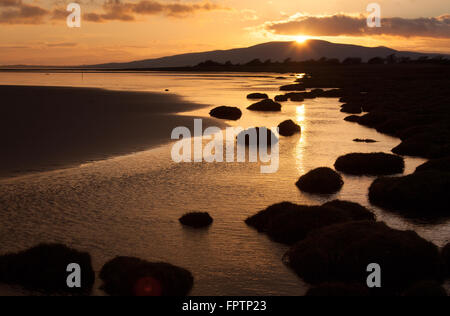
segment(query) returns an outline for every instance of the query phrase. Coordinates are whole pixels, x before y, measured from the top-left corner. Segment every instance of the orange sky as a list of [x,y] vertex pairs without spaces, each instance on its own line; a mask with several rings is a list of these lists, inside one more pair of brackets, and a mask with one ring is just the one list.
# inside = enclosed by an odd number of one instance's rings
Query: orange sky
[[[285,0],[264,1],[260,0],[102,0],[0,0],[0,64],[68,65],[89,64],[150,58],[189,52],[243,47],[274,40],[299,40],[312,37],[336,42],[372,46],[382,45],[401,50],[450,53],[450,0],[376,0],[381,7],[382,27],[376,30],[367,30],[364,25],[367,4],[373,1],[349,0],[325,0],[321,1]],[[82,28],[68,28],[65,20],[69,12],[65,12],[66,5],[72,1],[80,3],[82,10]]]

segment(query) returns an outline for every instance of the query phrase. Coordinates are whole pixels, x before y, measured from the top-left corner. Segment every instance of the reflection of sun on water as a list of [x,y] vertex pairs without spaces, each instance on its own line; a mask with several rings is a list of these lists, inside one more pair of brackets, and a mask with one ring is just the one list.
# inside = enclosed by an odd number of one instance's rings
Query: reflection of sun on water
[[305,106],[303,103],[302,105],[296,106],[296,118],[295,118],[297,122],[301,127],[301,136],[296,146],[295,152],[295,156],[297,168],[301,174],[305,172],[304,167],[303,156],[304,158],[304,152],[306,144],[306,136],[305,129],[306,131],[305,120]]
[[296,109],[296,119],[299,124],[303,123],[305,119],[305,107],[303,103],[301,106],[297,106]]

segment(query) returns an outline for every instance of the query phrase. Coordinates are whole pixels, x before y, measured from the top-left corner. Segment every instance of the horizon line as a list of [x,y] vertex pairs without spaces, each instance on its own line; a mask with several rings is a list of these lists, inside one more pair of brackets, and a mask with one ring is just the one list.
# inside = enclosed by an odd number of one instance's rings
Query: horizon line
[[[393,50],[399,53],[408,53],[427,54],[431,54],[439,56],[450,56],[450,51],[445,53],[441,52],[433,52],[405,50],[399,50],[386,46],[382,45],[374,46],[369,46],[336,42],[313,38],[310,38],[301,43],[294,40],[261,42],[261,43],[243,47],[236,47],[224,49],[217,49],[201,51],[189,52],[182,52],[177,54],[160,56],[161,57],[155,57],[125,61],[115,61],[90,64],[69,65],[61,66],[52,65],[32,64],[12,64],[0,65],[0,67],[44,67],[41,69],[45,69],[45,67],[65,69],[85,67],[89,67],[106,65],[111,64],[125,64],[129,63],[155,60],[159,59],[192,54],[199,54],[211,52],[219,52],[232,50],[237,49],[244,49],[272,43],[295,43],[299,45],[302,45],[308,42],[313,42],[311,41],[329,43],[333,44],[369,48],[385,48]],[[153,67],[156,68],[174,68],[172,67]]]

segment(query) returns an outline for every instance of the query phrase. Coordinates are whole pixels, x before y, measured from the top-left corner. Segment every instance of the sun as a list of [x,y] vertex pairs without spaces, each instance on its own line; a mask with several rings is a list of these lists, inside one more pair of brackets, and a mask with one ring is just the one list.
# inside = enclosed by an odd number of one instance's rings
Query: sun
[[295,38],[294,38],[297,43],[303,43],[310,38],[309,36],[305,36],[301,35],[302,36],[295,36]]

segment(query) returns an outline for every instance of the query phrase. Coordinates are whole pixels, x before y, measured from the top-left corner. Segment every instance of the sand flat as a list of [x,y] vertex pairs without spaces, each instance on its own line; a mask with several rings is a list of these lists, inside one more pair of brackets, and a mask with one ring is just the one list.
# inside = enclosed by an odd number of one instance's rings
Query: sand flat
[[[31,172],[67,167],[91,161],[148,149],[169,142],[172,129],[178,126],[185,126],[193,129],[193,117],[178,115],[179,112],[190,111],[205,106],[185,101],[177,95],[159,93],[114,91],[91,88],[20,86],[0,86],[2,101],[0,107],[0,142],[3,153],[0,157],[0,178]],[[223,126],[223,122],[205,117],[204,126]]]

